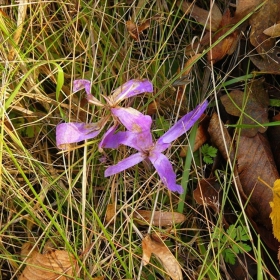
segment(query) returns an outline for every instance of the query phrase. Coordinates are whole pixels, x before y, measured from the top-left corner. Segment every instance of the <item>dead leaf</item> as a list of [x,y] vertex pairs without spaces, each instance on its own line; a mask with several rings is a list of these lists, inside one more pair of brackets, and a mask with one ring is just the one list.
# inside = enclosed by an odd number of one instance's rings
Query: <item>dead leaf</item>
[[232,163],[233,162],[235,157],[235,146],[233,141],[228,131],[225,127],[223,122],[220,123],[219,117],[218,117],[217,113],[213,113],[213,114],[210,121],[208,130],[211,140],[211,141],[218,149],[222,155],[226,160],[230,159]]
[[252,55],[251,54],[250,59],[253,63],[262,73],[271,74],[280,74],[280,47],[276,46],[265,54],[265,55],[262,56],[258,55]]
[[26,266],[22,273],[18,279],[21,280],[53,280],[57,279],[64,280],[70,279],[66,276],[78,276],[78,268],[77,261],[73,255],[65,251],[61,250],[50,250],[43,254],[39,253],[37,248],[33,250],[30,254],[29,253],[33,246],[29,243],[24,243],[22,249],[22,257],[29,255],[26,260]]
[[115,205],[113,204],[108,204],[107,207],[105,216],[105,220],[107,224],[111,224],[114,223],[114,219],[116,216],[116,212]]
[[140,36],[143,31],[149,28],[152,20],[159,20],[161,17],[157,14],[138,25],[134,23],[134,22],[130,20],[126,21],[126,27],[131,37],[136,41],[140,41]]
[[[179,91],[182,92],[183,95],[186,87],[191,81],[192,80],[188,78],[188,76],[192,69],[196,60],[202,56],[199,52],[198,54],[195,54],[188,59],[184,65],[184,69],[186,69],[184,73],[182,73],[182,77],[175,81],[172,85],[175,87],[179,87]],[[181,69],[180,67],[177,72],[180,73]]]
[[188,75],[192,69],[193,66],[195,61],[198,60],[199,57],[201,57],[203,56],[199,53],[196,54],[192,56],[192,57],[188,59],[184,65],[184,69],[186,68],[185,72],[181,75],[184,77],[188,76]]
[[215,178],[201,179],[197,187],[193,192],[194,199],[195,199],[197,203],[201,205],[205,205],[210,207],[216,212],[214,213],[219,213],[220,197],[219,193],[220,189],[220,185],[221,184],[217,183],[217,179],[214,177]]
[[166,273],[171,279],[176,280],[182,280],[183,278],[181,268],[178,262],[174,256],[163,242],[160,242],[153,240],[148,234],[142,241],[143,256],[142,258],[144,265],[147,265],[150,261],[151,254],[154,254],[161,263]]
[[[240,32],[236,30],[230,34],[216,45],[208,52],[207,57],[208,61],[213,61],[211,62],[215,63],[220,60],[227,55],[229,55],[233,53],[236,47],[238,42],[237,38]],[[212,42],[212,44],[219,40],[221,36],[222,36],[229,31],[232,26],[232,19],[230,16],[230,12],[228,9],[223,16],[222,20],[218,29],[218,30],[214,36]]]
[[270,202],[270,205],[272,210],[270,216],[272,222],[273,234],[275,238],[279,241],[280,241],[280,199],[280,179],[278,179],[274,182],[273,191],[273,201]]
[[142,32],[150,27],[150,19],[145,21],[141,24],[139,25],[137,25],[131,21],[126,21],[126,27],[131,37],[136,41],[140,41],[140,35]]
[[277,245],[275,238],[272,237],[271,224],[269,217],[271,211],[269,203],[272,199],[272,191],[266,186],[259,182],[258,177],[262,178],[266,182],[271,185],[279,176],[274,163],[268,142],[260,132],[254,137],[249,138],[244,136],[240,136],[238,142],[238,150],[235,152],[235,147],[229,134],[222,123],[221,128],[218,116],[215,112],[210,121],[209,128],[208,130],[213,144],[217,147],[226,160],[230,157],[231,162],[234,163],[237,157],[238,164],[234,164],[234,175],[241,198],[246,205],[245,209],[248,217],[256,230],[268,246],[274,251]]
[[264,34],[264,30],[274,25],[280,18],[280,4],[279,0],[271,0],[263,2],[264,4],[257,13],[255,13],[250,17],[249,22],[251,26],[250,39],[251,44],[255,47],[258,53],[264,55],[269,51],[275,46],[275,39],[271,37]]
[[185,215],[176,212],[172,212],[154,211],[154,214],[152,222],[151,220],[153,212],[152,211],[144,210],[138,210],[134,212],[133,216],[137,223],[141,225],[148,225],[151,223],[155,226],[160,226],[165,227],[180,223],[183,223],[186,219]]
[[268,229],[271,229],[271,222],[269,218],[271,211],[269,204],[272,199],[272,190],[258,180],[258,176],[269,185],[272,185],[279,176],[268,141],[264,135],[258,132],[254,137],[248,138],[250,137],[240,136],[238,141],[237,158],[238,164],[237,166],[240,179],[244,193],[250,198],[250,202],[259,213],[254,217],[252,217],[254,221],[264,226]]
[[177,4],[178,8],[180,6],[184,13],[188,14],[192,17],[198,22],[205,26],[207,30],[216,31],[218,28],[222,19],[222,15],[220,10],[216,4],[213,5],[212,8],[210,16],[209,15],[210,12],[201,8],[200,8],[192,3],[178,1]]
[[263,33],[268,36],[273,37],[280,37],[280,23],[276,24],[274,24],[274,25],[264,30]]
[[[242,116],[242,124],[253,125],[259,123],[261,124],[269,122],[268,117],[268,110],[269,100],[268,95],[263,86],[264,79],[257,79],[259,80],[254,80],[249,84],[245,93],[241,91],[237,90],[232,91],[229,95],[225,95],[221,97],[221,101],[225,108],[228,113],[234,116]],[[264,133],[267,129],[267,127],[259,126],[255,128],[242,128],[241,135],[249,137],[253,137],[259,132]]]
[[259,5],[264,1],[262,0],[238,0],[237,3],[235,14],[235,16],[239,18],[240,19],[247,15],[251,12]]
[[[235,144],[228,131],[225,127],[222,121],[220,122],[219,118],[217,114],[218,113],[214,113],[210,121],[208,130],[210,137],[211,141],[219,150],[219,151],[225,160],[230,160],[231,163],[235,163],[236,158],[235,154],[236,154]],[[246,201],[247,197],[247,196],[244,192],[241,184],[237,170],[236,165],[234,165],[234,174],[236,181],[238,189],[242,198]],[[256,213],[253,208],[253,211],[249,210],[252,212]],[[246,209],[248,209],[250,205],[248,205]]]

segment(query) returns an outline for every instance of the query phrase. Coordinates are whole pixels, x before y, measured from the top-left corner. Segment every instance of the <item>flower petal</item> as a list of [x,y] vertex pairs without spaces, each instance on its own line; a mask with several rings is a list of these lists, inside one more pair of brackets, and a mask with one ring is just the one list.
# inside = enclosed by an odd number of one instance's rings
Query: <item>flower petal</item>
[[144,115],[137,110],[130,107],[128,108],[117,107],[111,109],[112,114],[117,117],[120,121],[128,130],[133,132],[138,133],[142,132],[146,130],[150,130],[152,122],[152,120],[150,116],[146,115]]
[[158,143],[170,143],[182,135],[191,128],[194,124],[200,117],[208,106],[208,102],[206,99],[202,104],[198,105],[194,110],[188,113],[184,116],[176,123],[162,136],[158,139]]
[[91,94],[91,82],[89,80],[83,79],[78,79],[73,81],[73,91],[74,93],[84,88],[86,92],[88,102],[94,104],[98,106],[104,106],[100,101]]
[[91,94],[91,82],[89,80],[83,79],[78,79],[73,81],[73,91],[74,93],[82,89],[86,89],[85,90],[87,94]]
[[123,100],[130,97],[146,92],[153,92],[153,87],[152,83],[148,80],[145,79],[141,80],[136,79],[132,79],[127,82],[115,90],[112,94],[113,99],[115,104],[119,103]]
[[84,140],[96,137],[100,132],[100,130],[96,124],[74,123],[61,123],[56,126],[56,143],[58,148],[63,149],[63,145],[73,143],[79,142]]
[[137,164],[143,160],[141,153],[136,153],[126,158],[119,162],[115,165],[108,167],[105,171],[105,177],[107,177],[116,174],[125,170]]
[[119,132],[115,134],[115,132],[118,126],[116,125],[115,125],[108,129],[108,130],[103,136],[101,141],[99,144],[99,150],[103,151],[102,150],[102,148],[107,148],[116,149],[124,140],[124,138],[126,138],[125,132]]
[[148,151],[152,149],[154,145],[151,132],[152,131],[148,130],[140,133],[127,132],[126,134],[126,137],[122,139],[122,143],[121,144],[131,147],[141,152],[146,151]]
[[172,167],[172,165],[166,156],[161,153],[156,152],[154,151],[149,157],[150,160],[154,166],[158,173],[162,181],[166,186],[169,190],[180,193],[180,194],[183,193],[183,189],[181,185],[176,184],[176,175]]

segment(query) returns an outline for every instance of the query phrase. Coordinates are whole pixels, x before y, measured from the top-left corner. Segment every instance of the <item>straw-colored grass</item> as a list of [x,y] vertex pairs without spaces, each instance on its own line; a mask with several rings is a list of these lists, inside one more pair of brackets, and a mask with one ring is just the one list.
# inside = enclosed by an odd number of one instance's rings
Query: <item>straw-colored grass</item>
[[[26,258],[19,257],[22,245],[29,242],[41,252],[46,243],[57,249],[65,250],[74,255],[80,267],[80,275],[72,279],[93,279],[98,276],[107,279],[163,279],[164,275],[160,262],[153,257],[150,265],[142,266],[142,237],[148,233],[161,233],[162,237],[167,236],[166,244],[180,264],[185,279],[229,279],[228,268],[222,254],[227,243],[219,243],[217,236],[226,234],[223,225],[222,214],[226,204],[236,216],[236,226],[241,225],[250,237],[252,231],[237,198],[228,196],[233,174],[230,166],[226,165],[217,175],[223,190],[223,195],[218,214],[194,201],[192,194],[199,180],[208,175],[211,167],[203,162],[198,152],[192,153],[197,126],[188,134],[178,140],[167,153],[178,176],[178,180],[187,190],[181,197],[168,191],[152,168],[143,164],[111,177],[104,178],[104,168],[127,156],[132,151],[122,146],[118,151],[105,150],[106,162],[100,162],[102,155],[98,150],[99,137],[73,147],[72,151],[62,152],[55,145],[55,128],[58,123],[65,121],[95,122],[102,117],[102,111],[87,104],[83,92],[72,93],[73,79],[84,78],[91,80],[94,97],[102,99],[101,95],[108,95],[121,84],[133,78],[146,78],[152,80],[155,90],[153,94],[135,98],[128,103],[145,114],[153,104],[158,104],[153,116],[156,121],[161,115],[170,126],[181,116],[206,98],[212,101],[207,113],[211,114],[217,104],[215,99],[218,89],[233,79],[207,64],[204,53],[196,62],[189,76],[183,99],[178,98],[178,90],[171,85],[182,75],[185,61],[184,50],[194,37],[201,34],[203,28],[182,12],[173,1],[60,1],[21,1],[2,4],[0,19],[1,92],[0,175],[0,243],[0,256],[1,279],[16,279],[25,268]],[[179,211],[187,216],[186,222],[168,229],[152,226],[139,226],[133,219],[132,214],[138,209],[166,211]],[[127,19],[142,22],[151,18],[150,28],[144,31],[139,42],[133,41],[126,28]],[[248,254],[262,271],[264,279],[269,279],[269,274],[260,256],[260,248],[251,243],[252,250]],[[106,210],[109,204],[113,204],[116,211],[114,219],[109,224],[105,218]],[[181,146],[190,145],[186,159],[179,156]],[[239,63],[233,55],[228,74]],[[166,123],[162,123],[162,127],[152,127],[156,131],[166,128]]]

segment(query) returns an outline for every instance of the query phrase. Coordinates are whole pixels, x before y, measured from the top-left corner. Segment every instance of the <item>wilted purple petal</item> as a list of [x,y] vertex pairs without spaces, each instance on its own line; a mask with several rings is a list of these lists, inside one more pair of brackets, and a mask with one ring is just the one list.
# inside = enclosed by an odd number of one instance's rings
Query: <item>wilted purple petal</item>
[[93,138],[97,136],[100,132],[100,131],[99,127],[95,124],[75,123],[61,123],[56,126],[56,141],[57,147],[62,149],[64,144],[67,144],[79,142],[84,140]]
[[201,116],[207,107],[208,106],[208,102],[206,99],[202,104],[198,105],[194,110],[188,113],[184,116],[176,123],[162,136],[158,139],[158,143],[170,143],[188,131]]
[[152,120],[150,116],[146,115],[144,115],[137,110],[132,108],[127,108],[117,107],[111,109],[112,114],[117,117],[124,126],[130,131],[137,133],[139,133],[146,130],[150,130],[152,122]]
[[123,100],[130,97],[146,92],[153,92],[153,87],[152,83],[148,80],[144,79],[145,80],[132,79],[127,82],[115,90],[112,95],[115,104],[119,103]]
[[107,177],[116,174],[125,170],[137,164],[143,160],[141,153],[136,153],[126,158],[119,162],[115,165],[108,167],[105,171],[105,177]]
[[73,91],[74,93],[84,88],[85,89],[88,102],[89,102],[98,106],[104,106],[100,101],[91,94],[91,82],[89,80],[83,79],[78,79],[73,81]]
[[176,175],[174,171],[170,162],[166,156],[161,153],[158,153],[154,151],[149,157],[150,160],[154,166],[158,173],[162,181],[167,188],[172,191],[180,193],[180,194],[183,193],[183,189],[181,185],[176,184]]
[[89,80],[83,79],[78,79],[73,81],[73,91],[74,93],[84,88],[87,94],[91,94],[91,82]]

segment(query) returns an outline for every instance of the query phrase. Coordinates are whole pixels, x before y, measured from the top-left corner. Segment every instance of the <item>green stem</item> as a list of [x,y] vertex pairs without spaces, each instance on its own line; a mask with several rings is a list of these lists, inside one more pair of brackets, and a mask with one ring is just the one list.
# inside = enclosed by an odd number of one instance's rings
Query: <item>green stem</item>
[[197,122],[193,127],[190,133],[189,142],[189,146],[188,151],[185,162],[184,170],[181,182],[181,184],[183,188],[183,192],[180,196],[180,201],[178,205],[177,211],[180,213],[183,213],[186,195],[187,193],[187,188],[189,177],[192,159],[192,152],[190,152],[194,145],[198,124]]

